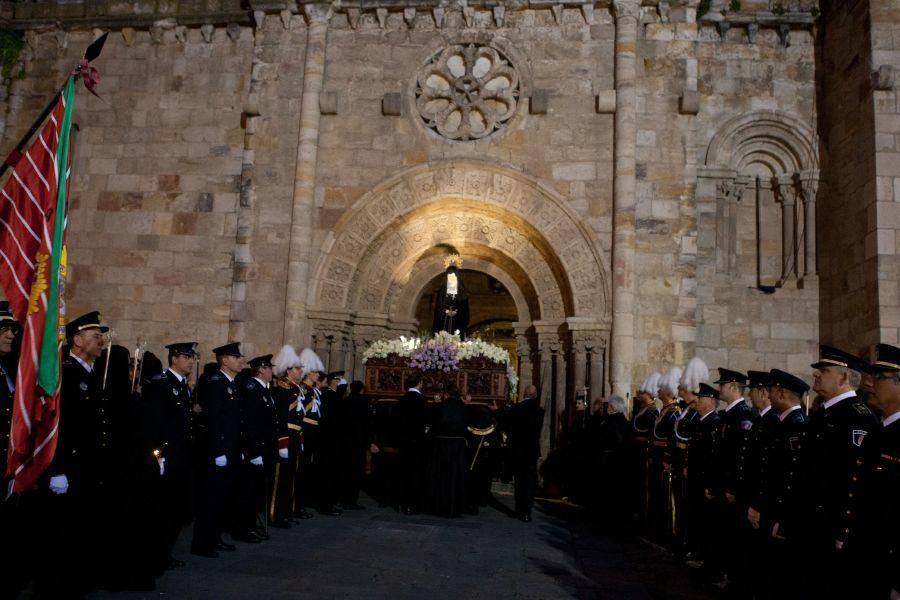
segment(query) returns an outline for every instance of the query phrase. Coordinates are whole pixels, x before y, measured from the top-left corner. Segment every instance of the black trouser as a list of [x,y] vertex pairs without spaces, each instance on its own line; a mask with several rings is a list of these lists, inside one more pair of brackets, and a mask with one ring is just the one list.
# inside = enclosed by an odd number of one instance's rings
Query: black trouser
[[400,483],[397,503],[418,510],[421,506],[424,490],[427,447],[423,440],[404,444],[399,449]]
[[289,458],[285,459],[278,458],[274,470],[273,492],[271,497],[268,516],[271,521],[282,522],[292,516],[294,510],[293,503],[295,495],[295,482],[296,468],[299,462],[299,456],[289,454]]
[[342,467],[341,480],[339,485],[340,489],[340,501],[346,506],[351,506],[358,503],[359,494],[365,470],[366,452],[365,446],[355,443],[345,450],[346,454],[342,457]]
[[4,574],[0,579],[0,599],[16,598],[29,579],[29,557],[38,556],[42,551],[33,545],[37,540],[26,525],[27,515],[25,505],[33,494],[24,497],[16,495],[6,499],[7,480],[3,479],[0,482],[4,486],[0,492],[0,528],[5,543],[0,543],[0,562],[3,566]]
[[221,540],[221,533],[226,524],[226,518],[231,515],[234,498],[233,492],[235,467],[230,466],[220,467],[211,464],[202,468],[198,473],[192,548],[199,551],[213,551]]
[[534,502],[534,497],[537,484],[537,458],[528,458],[516,457],[514,460],[514,486],[515,510],[518,515],[530,515]]

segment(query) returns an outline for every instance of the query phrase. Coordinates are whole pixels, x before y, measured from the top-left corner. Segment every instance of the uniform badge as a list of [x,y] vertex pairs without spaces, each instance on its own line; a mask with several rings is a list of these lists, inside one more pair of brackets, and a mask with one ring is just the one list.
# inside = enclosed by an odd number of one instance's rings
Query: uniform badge
[[851,433],[851,440],[854,446],[861,447],[864,438],[868,432],[864,430],[860,430],[854,429]]
[[82,391],[87,391],[88,389],[88,384],[85,382],[81,382],[79,386]]
[[172,391],[173,395],[178,396],[179,394],[179,393],[178,389],[173,388]]
[[740,422],[740,426],[742,430],[747,431],[751,430],[753,425],[752,421],[746,420]]
[[794,451],[798,450],[800,447],[800,440],[799,436],[789,437],[789,445],[791,450]]
[[229,394],[233,394],[233,391],[231,387],[229,387],[225,389],[227,389],[227,393]]

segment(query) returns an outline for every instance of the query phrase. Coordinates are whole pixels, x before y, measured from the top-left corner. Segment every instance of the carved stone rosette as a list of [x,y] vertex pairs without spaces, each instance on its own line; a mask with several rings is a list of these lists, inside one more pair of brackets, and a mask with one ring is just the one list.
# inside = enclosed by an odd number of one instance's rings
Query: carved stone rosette
[[516,112],[520,90],[520,81],[518,73],[503,53],[493,47],[471,43],[453,45],[439,51],[418,71],[415,92],[417,110],[426,127],[451,140],[465,141],[484,138],[498,131]]

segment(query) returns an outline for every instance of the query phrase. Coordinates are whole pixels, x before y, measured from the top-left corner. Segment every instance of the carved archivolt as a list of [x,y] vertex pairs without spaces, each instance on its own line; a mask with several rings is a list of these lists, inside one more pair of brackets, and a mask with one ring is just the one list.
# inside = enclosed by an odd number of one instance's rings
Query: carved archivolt
[[812,129],[796,117],[775,111],[753,111],[733,118],[722,125],[710,143],[705,159],[705,165],[733,169],[739,173],[759,172],[759,166],[767,169],[771,177],[787,173],[796,173],[817,168],[818,163],[815,139]]
[[519,75],[506,56],[493,47],[472,43],[446,47],[433,55],[417,74],[415,93],[417,111],[426,126],[447,139],[465,141],[487,137],[497,131],[515,114],[520,91]]
[[400,294],[416,294],[420,291],[405,289],[414,265],[428,250],[442,244],[454,245],[464,253],[492,262],[518,280],[523,293],[534,293],[541,319],[571,316],[590,316],[601,322],[608,321],[608,267],[601,255],[595,237],[558,196],[521,174],[481,163],[456,161],[412,168],[362,197],[337,224],[333,237],[316,268],[309,302],[323,310],[390,312]]

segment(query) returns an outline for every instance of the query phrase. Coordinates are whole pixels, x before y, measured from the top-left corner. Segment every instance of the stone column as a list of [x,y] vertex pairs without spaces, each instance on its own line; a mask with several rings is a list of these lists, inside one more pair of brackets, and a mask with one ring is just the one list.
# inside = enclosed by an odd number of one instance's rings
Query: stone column
[[782,205],[782,283],[796,277],[797,273],[796,257],[797,258],[795,233],[796,229],[795,215],[796,195],[795,182],[793,176],[779,176],[777,190],[779,199]]
[[284,338],[286,342],[298,344],[306,340],[309,333],[306,323],[307,295],[312,257],[313,215],[316,167],[320,119],[319,98],[323,87],[328,23],[332,14],[332,6],[320,4],[304,4],[304,10],[308,20],[307,43],[305,58],[299,137],[292,208],[285,309]]
[[531,342],[527,334],[527,330],[530,324],[515,323],[514,328],[517,344],[517,352],[519,360],[519,369],[518,396],[520,397],[525,388],[532,383],[533,378],[532,347]]
[[816,247],[816,198],[818,191],[818,173],[811,173],[802,175],[801,184],[804,213],[804,228],[803,232],[804,262],[803,275],[804,279],[817,276]]
[[589,364],[590,374],[590,388],[589,393],[592,398],[598,397],[604,395],[604,366],[606,343],[602,338],[596,337],[589,342],[589,348],[591,356]]
[[542,455],[546,456],[551,447],[551,424],[554,408],[551,404],[552,395],[551,391],[554,385],[553,376],[553,358],[559,348],[558,339],[554,334],[539,334],[539,353],[540,357],[539,390],[541,404],[545,412],[545,416],[541,436],[541,445]]
[[613,390],[624,395],[631,387],[634,336],[634,290],[633,267],[635,248],[635,209],[636,167],[635,156],[636,134],[636,58],[638,23],[640,12],[640,0],[614,0],[612,5],[616,23],[615,56],[615,84],[616,88],[614,204],[613,219],[613,311],[612,373]]

